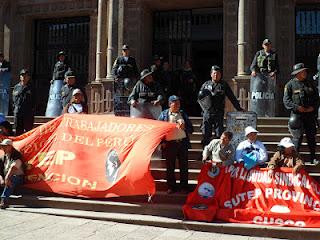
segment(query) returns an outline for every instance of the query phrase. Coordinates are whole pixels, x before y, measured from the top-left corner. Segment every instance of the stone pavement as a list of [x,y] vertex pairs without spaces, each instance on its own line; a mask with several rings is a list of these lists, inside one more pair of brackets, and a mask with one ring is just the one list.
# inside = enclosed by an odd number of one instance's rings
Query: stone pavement
[[111,240],[115,239],[128,240],[176,240],[257,240],[271,240],[276,238],[270,238],[252,237],[235,235],[210,233],[186,230],[172,229],[157,227],[126,224],[106,221],[93,220],[77,218],[56,216],[33,213],[19,212],[8,210],[0,210],[0,240],[30,239],[35,240],[41,239],[60,240],[71,240],[75,239],[98,240],[102,239]]

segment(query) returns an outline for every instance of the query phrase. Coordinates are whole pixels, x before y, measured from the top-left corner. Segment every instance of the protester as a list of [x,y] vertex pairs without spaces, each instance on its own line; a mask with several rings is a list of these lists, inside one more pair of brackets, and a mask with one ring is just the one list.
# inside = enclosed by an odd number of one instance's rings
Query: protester
[[167,170],[167,174],[168,194],[174,193],[178,190],[176,185],[175,172],[175,167],[176,157],[179,161],[180,175],[180,187],[181,191],[186,193],[189,192],[188,179],[188,148],[192,147],[190,146],[189,136],[193,131],[192,124],[188,117],[186,113],[180,109],[180,97],[173,95],[168,98],[169,108],[161,112],[158,120],[165,121],[172,123],[175,123],[178,130],[175,134],[171,136],[167,136],[166,140],[162,144],[162,150],[164,155],[166,159]]
[[78,86],[76,77],[73,71],[71,70],[70,70],[65,73],[64,78],[66,80],[64,80],[66,84],[62,87],[61,91],[62,101],[62,105],[64,109],[68,103],[69,104],[73,95],[72,94],[75,89],[80,89],[84,97],[84,102],[87,103],[87,97],[84,90],[82,89]]
[[269,170],[268,173],[270,177],[274,175],[274,169],[278,167],[287,167],[292,168],[292,170],[293,174],[297,174],[303,167],[304,169],[304,162],[300,157],[296,151],[295,146],[292,141],[289,137],[286,137],[281,139],[280,143],[278,145],[278,150],[269,161],[268,166]]
[[232,145],[231,146],[231,141],[233,136],[232,132],[226,131],[221,134],[220,139],[214,139],[206,146],[205,147],[202,154],[202,160],[205,164],[208,160],[214,165],[218,165],[222,164],[223,166],[227,166],[233,164],[234,162],[234,155],[235,151]]
[[256,163],[251,163],[253,164],[250,168],[255,166],[256,165],[263,165],[268,159],[268,155],[265,147],[262,142],[258,141],[257,138],[258,131],[254,128],[251,126],[249,126],[245,128],[245,135],[247,139],[239,143],[239,144],[236,149],[236,161],[240,163],[244,163],[246,167],[246,162],[251,160],[255,162]]
[[203,138],[202,143],[204,147],[211,141],[212,133],[213,129],[215,133],[215,138],[219,138],[224,130],[223,123],[224,116],[225,110],[225,100],[226,96],[227,96],[235,108],[239,111],[244,111],[241,107],[239,102],[233,93],[229,85],[226,81],[222,80],[222,75],[220,67],[214,65],[211,69],[211,80],[205,82],[200,89],[198,97],[198,101],[202,109],[202,114],[203,118],[202,129]]
[[288,123],[288,127],[291,134],[293,138],[293,142],[298,153],[299,152],[303,137],[305,132],[310,152],[310,162],[316,165],[320,165],[320,161],[316,157],[316,145],[317,123],[318,111],[320,102],[319,97],[318,89],[314,82],[308,80],[307,77],[308,73],[303,63],[294,64],[293,71],[291,74],[294,77],[285,85],[284,92],[283,101],[284,105],[287,109],[291,111],[290,117]]
[[0,185],[5,186],[1,195],[1,199],[0,208],[4,209],[8,207],[8,199],[13,192],[15,188],[19,185],[23,184],[24,176],[24,165],[22,161],[22,157],[21,153],[14,148],[12,140],[8,139],[4,139],[0,144],[0,148],[3,152],[3,156],[0,159]]
[[13,93],[14,119],[14,123],[16,135],[20,135],[32,129],[34,121],[34,107],[35,103],[33,90],[30,81],[31,77],[29,71],[26,69],[22,69],[20,72],[20,82],[14,86]]
[[72,93],[72,97],[70,101],[65,107],[63,112],[66,113],[73,113],[82,114],[80,113],[87,114],[88,112],[88,107],[85,101],[83,93],[80,89],[74,89]]

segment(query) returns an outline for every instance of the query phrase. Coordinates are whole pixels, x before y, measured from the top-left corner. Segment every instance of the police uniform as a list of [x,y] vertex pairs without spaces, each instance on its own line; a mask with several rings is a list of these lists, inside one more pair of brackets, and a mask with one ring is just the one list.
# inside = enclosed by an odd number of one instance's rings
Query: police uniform
[[[29,83],[26,85],[22,85],[20,81],[19,83],[14,86],[13,92],[13,96],[14,118],[14,123],[16,131],[16,135],[20,135],[26,131],[26,132],[32,129],[33,128],[34,118],[34,103],[35,103],[33,94],[33,90],[31,84]],[[23,74],[21,70],[20,75]]]
[[[288,126],[289,130],[293,137],[293,142],[298,152],[303,138],[303,133],[305,133],[307,138],[308,145],[310,150],[311,160],[315,160],[316,138],[315,140],[316,132],[316,118],[319,106],[319,96],[317,88],[314,83],[308,80],[299,80],[295,77],[285,84],[283,101],[286,108],[291,111],[290,120],[289,118]],[[292,74],[293,76],[300,72],[306,69],[302,63],[294,65],[294,70]],[[314,110],[311,112],[299,112],[297,108],[301,106],[302,107],[313,107]]]
[[164,96],[162,90],[162,89],[158,83],[153,81],[149,84],[148,85],[144,83],[143,79],[147,76],[152,74],[153,73],[146,69],[141,72],[141,78],[134,87],[131,93],[128,98],[128,104],[130,104],[132,100],[136,100],[140,103],[150,103],[153,101],[157,100],[162,101]]
[[[239,111],[243,110],[240,105],[239,102],[233,93],[228,83],[221,79],[217,83],[212,80],[206,81],[202,86],[199,92],[199,103],[204,98],[208,98],[210,104],[206,108],[202,108],[202,113],[203,117],[202,128],[203,139],[202,143],[204,147],[205,146],[210,143],[212,135],[213,128],[215,133],[215,138],[219,138],[224,131],[223,124],[224,113],[225,103],[225,97],[227,96],[235,108]],[[211,70],[220,71],[220,68],[217,66],[213,66]],[[205,96],[201,96],[205,92],[208,94]]]
[[278,73],[279,71],[279,67],[278,58],[276,52],[272,51],[272,50],[268,53],[267,53],[263,50],[261,50],[256,53],[252,63],[250,67],[250,70],[253,71],[257,72],[257,73],[268,74],[272,72]]
[[123,56],[119,56],[115,61],[112,70],[112,74],[118,78],[136,78],[139,74],[135,59],[136,58],[134,58],[130,56],[127,57]]

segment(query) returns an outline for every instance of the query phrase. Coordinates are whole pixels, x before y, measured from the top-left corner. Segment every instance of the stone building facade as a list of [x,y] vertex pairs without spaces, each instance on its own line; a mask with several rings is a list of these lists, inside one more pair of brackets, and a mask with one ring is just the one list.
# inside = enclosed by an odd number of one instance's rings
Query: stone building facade
[[[261,42],[266,37],[270,39],[279,56],[280,70],[280,75],[277,81],[277,100],[280,102],[284,84],[288,81],[293,64],[298,61],[306,61],[311,73],[316,71],[316,58],[320,50],[320,4],[315,0],[175,0],[168,1],[162,0],[39,0],[26,1],[22,0],[11,1],[4,0],[0,2],[0,47],[12,64],[12,70],[16,80],[18,70],[23,66],[29,67],[35,75],[36,86],[40,88],[43,96],[38,98],[44,101],[46,97],[45,90],[50,85],[42,83],[50,81],[50,69],[47,65],[48,76],[38,74],[39,69],[36,65],[41,62],[44,52],[38,51],[38,39],[41,34],[39,27],[45,20],[50,20],[46,26],[53,24],[72,26],[79,21],[88,26],[85,52],[81,44],[71,52],[72,60],[81,62],[76,67],[86,66],[82,82],[87,85],[92,112],[103,112],[112,111],[112,106],[102,102],[100,107],[99,98],[107,102],[111,95],[107,90],[112,88],[112,77],[109,72],[114,60],[120,53],[122,43],[130,45],[132,55],[136,57],[140,69],[149,66],[152,60],[152,55],[159,52],[171,61],[174,68],[180,68],[184,60],[191,58],[203,81],[209,78],[209,69],[202,68],[211,64],[222,64],[225,79],[235,86],[235,89],[244,88],[248,90],[249,78],[249,67],[256,51],[261,48]],[[75,57],[77,49],[82,49],[81,55],[85,55],[85,60]],[[57,52],[62,45],[46,45]],[[278,116],[283,114],[281,102],[277,109]],[[41,114],[43,106],[37,113]],[[58,34],[68,34],[62,31]]]

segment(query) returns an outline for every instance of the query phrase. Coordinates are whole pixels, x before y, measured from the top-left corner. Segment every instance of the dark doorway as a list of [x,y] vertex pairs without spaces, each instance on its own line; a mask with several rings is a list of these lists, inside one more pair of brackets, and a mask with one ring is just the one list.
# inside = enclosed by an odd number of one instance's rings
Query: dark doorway
[[296,7],[296,52],[295,50],[296,56],[296,62],[303,62],[306,67],[310,68],[309,73],[310,76],[317,72],[317,59],[320,52],[320,4],[312,4],[314,5],[300,6]]
[[[222,8],[206,8],[204,9],[198,9],[174,11],[163,11],[154,13],[153,54],[158,54],[169,61],[176,76],[180,73],[186,60],[192,60],[192,69],[196,77],[198,91],[202,83],[210,79],[210,70],[212,65],[218,65],[222,68],[223,60],[223,13]],[[193,97],[197,96],[189,96]]]
[[72,18],[46,19],[35,21],[36,36],[35,41],[35,59],[33,73],[33,81],[35,86],[37,102],[36,111],[36,115],[44,115],[47,102],[50,83],[52,76],[53,67],[57,59],[56,57],[58,52],[62,50],[66,52],[68,60],[72,69],[76,73],[78,83],[82,86],[86,85],[88,77],[88,65],[89,43],[89,25],[90,17],[74,17]]

